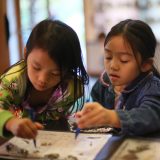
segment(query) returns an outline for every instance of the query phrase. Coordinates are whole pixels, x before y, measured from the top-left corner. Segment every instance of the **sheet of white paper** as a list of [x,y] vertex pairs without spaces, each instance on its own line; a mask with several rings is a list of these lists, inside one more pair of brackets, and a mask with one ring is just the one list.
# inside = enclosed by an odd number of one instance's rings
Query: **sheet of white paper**
[[126,139],[120,146],[116,152],[113,155],[110,159],[111,160],[160,160],[159,147],[160,149],[160,141],[153,140],[149,139]]
[[72,160],[93,160],[98,153],[111,136],[112,135],[106,134],[86,134],[82,133],[77,137],[79,138],[75,139],[75,135],[74,133],[66,132],[59,132],[43,131],[39,131],[38,135],[36,139],[37,147],[35,148],[33,141],[34,140],[29,140],[15,137],[13,138],[9,141],[1,146],[0,147],[0,155],[8,155],[14,157],[21,157],[30,159],[33,158],[39,158],[39,159],[50,156],[57,156],[58,154],[60,160],[62,159],[69,160],[69,157],[74,158],[70,160]]

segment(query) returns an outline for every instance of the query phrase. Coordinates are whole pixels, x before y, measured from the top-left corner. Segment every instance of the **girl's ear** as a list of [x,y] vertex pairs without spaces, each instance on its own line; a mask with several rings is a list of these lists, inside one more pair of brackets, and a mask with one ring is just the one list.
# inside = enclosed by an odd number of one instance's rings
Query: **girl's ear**
[[141,67],[141,71],[144,72],[150,71],[152,69],[153,63],[153,58],[150,58],[148,59],[142,63]]
[[28,58],[27,57],[27,50],[25,46],[24,48],[24,59]]

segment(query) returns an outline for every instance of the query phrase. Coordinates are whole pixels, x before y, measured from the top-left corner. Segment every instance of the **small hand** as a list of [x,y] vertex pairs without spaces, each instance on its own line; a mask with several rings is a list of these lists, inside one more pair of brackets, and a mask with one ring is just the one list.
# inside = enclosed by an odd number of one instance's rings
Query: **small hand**
[[13,135],[23,138],[33,139],[36,138],[38,128],[39,129],[43,129],[43,125],[39,124],[41,123],[36,122],[32,122],[30,119],[26,118],[21,118],[23,119],[15,118],[16,117],[9,119],[6,124],[6,129],[11,132],[12,132]]
[[77,121],[78,127],[81,128],[87,128],[101,126],[105,124],[106,122],[105,123],[106,115],[106,110],[98,103],[94,102],[90,102],[85,104],[83,109],[81,110],[83,111],[77,112],[76,116],[78,120]]
[[96,102],[88,102],[90,103],[86,103],[83,108],[82,111],[76,113],[77,120],[77,124],[79,128],[87,128],[98,127],[102,126],[109,125],[117,127],[121,126],[120,125],[119,119],[115,111],[114,110],[110,110],[105,108],[100,104]]

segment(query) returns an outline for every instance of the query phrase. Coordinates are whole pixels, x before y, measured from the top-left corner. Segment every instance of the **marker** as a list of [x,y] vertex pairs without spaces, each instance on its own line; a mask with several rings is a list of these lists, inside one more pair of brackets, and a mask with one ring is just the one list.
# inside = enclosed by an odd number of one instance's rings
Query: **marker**
[[80,133],[80,128],[77,127],[75,133],[75,139],[77,139],[77,138]]
[[[77,138],[80,133],[80,128],[77,127],[75,133],[75,139],[77,139]],[[90,101],[88,98],[86,101],[86,103]]]

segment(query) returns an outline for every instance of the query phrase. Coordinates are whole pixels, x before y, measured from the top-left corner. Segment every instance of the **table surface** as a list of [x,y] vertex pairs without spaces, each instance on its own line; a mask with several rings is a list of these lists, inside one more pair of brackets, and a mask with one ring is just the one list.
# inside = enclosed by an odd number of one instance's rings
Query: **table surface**
[[[129,139],[138,140],[136,139],[141,140],[149,140],[151,144],[152,143],[156,140],[158,140],[159,145],[160,147],[160,135],[159,133],[154,135],[152,134],[151,136],[135,137],[128,137],[117,135],[112,135],[112,136],[107,142],[101,150],[97,155],[94,160],[109,160],[117,150],[123,143],[124,141],[125,143],[125,140]],[[0,139],[0,145],[4,143],[5,141],[6,143],[6,140],[1,138]],[[8,158],[3,158],[6,159],[10,159]]]
[[[153,160],[157,159],[158,156],[159,158],[160,156],[159,150],[160,146],[160,133],[156,132],[158,133],[153,134],[153,133],[148,135],[139,137],[137,136],[127,136],[113,135],[105,145],[96,157],[95,160],[114,160],[113,155],[119,151],[119,149],[121,149],[120,153],[125,152],[124,149],[126,146],[125,147],[123,146],[127,144],[126,143],[130,144],[130,149],[128,144],[128,150],[137,154],[137,155],[140,153],[142,158],[139,159],[146,159],[144,158],[143,158],[143,154],[139,151],[137,151],[137,147],[138,148],[142,151],[144,151],[145,155],[152,156],[148,159]],[[135,152],[139,152],[138,154]],[[118,159],[116,158],[115,158],[116,160]],[[144,145],[144,149],[143,147]],[[119,155],[118,156],[119,158]]]
[[[94,160],[98,160],[107,159],[105,158],[109,159],[108,158],[115,149],[115,148],[119,142],[120,137],[115,137],[113,136],[109,138],[107,142],[98,153],[94,159]],[[6,140],[1,138],[0,139],[0,143],[1,145],[6,142]],[[4,159],[7,158],[5,159],[10,159],[12,158],[10,157],[4,157]],[[13,157],[12,157],[13,160],[15,158]],[[93,151],[93,148],[92,149]]]

